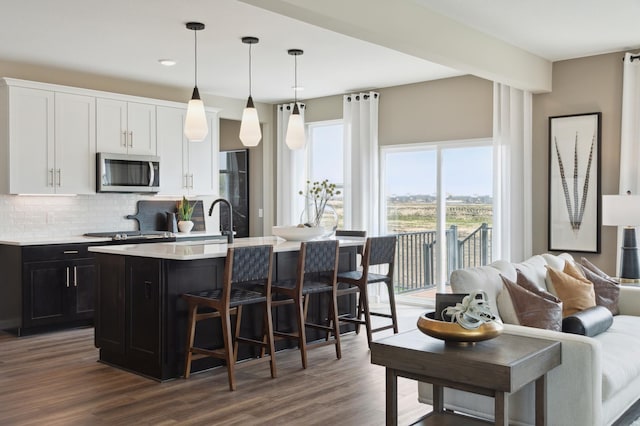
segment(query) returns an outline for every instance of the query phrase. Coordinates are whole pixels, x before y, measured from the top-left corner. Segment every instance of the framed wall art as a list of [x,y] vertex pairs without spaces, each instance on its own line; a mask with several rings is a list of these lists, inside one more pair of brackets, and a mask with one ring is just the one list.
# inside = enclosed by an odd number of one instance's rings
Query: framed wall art
[[601,209],[600,160],[601,112],[549,117],[549,189],[548,246],[550,251],[562,251],[600,253],[600,213]]

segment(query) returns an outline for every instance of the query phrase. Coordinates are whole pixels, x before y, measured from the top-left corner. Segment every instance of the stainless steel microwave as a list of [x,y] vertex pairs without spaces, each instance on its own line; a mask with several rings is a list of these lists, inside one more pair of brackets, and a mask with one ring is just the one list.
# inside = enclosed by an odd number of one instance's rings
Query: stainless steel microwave
[[160,157],[155,156],[135,155],[108,153],[98,153],[96,170],[97,174],[96,180],[97,192],[151,193],[159,192],[160,187]]

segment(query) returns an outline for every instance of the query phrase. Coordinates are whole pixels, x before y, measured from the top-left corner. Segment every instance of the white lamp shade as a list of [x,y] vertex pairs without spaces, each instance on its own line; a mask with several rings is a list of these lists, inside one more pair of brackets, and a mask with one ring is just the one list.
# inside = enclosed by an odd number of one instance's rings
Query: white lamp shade
[[244,146],[253,147],[258,145],[262,137],[261,129],[256,108],[247,107],[243,111],[242,119],[240,127],[239,137]]
[[199,99],[191,99],[188,104],[187,112],[185,121],[184,134],[189,141],[201,141],[205,139],[208,133],[208,125],[203,102]]
[[607,226],[635,226],[640,225],[640,195],[604,195],[602,199],[602,225]]
[[303,148],[305,145],[305,135],[304,124],[301,115],[298,113],[292,113],[289,117],[286,136],[285,139],[286,144],[290,149],[295,150]]

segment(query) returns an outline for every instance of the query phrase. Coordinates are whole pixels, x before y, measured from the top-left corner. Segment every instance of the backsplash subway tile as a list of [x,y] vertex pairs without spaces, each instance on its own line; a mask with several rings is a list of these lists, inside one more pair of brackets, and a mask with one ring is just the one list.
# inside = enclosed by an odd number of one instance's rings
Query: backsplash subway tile
[[137,194],[95,194],[97,195],[61,196],[28,196],[0,195],[0,239],[8,239],[42,237],[61,237],[81,235],[87,232],[126,230],[134,230],[138,228],[135,220],[126,219],[125,215],[136,214],[138,200],[154,198]]

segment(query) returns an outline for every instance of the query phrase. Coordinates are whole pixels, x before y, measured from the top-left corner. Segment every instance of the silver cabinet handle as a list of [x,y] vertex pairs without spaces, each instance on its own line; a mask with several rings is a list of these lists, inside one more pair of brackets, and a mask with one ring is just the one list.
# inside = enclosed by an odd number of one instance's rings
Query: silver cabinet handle
[[133,131],[129,131],[129,147],[133,147]]
[[56,173],[57,175],[57,186],[60,187],[61,185],[61,169],[57,169]]
[[69,288],[70,286],[69,277],[70,279],[69,275],[70,275],[69,267],[66,267],[66,287]]
[[77,250],[67,250],[63,251],[63,254],[77,254],[80,252]]
[[155,176],[155,172],[154,168],[153,163],[152,161],[149,161],[148,164],[150,172],[149,173],[149,179],[148,186],[152,187],[154,182]]
[[54,170],[52,167],[48,172],[49,176],[49,180],[48,181],[47,186],[49,186],[53,187],[54,185]]
[[127,147],[128,143],[127,139],[128,137],[127,131],[122,131],[123,137],[124,135],[123,143],[121,145],[125,147]]
[[193,189],[193,174],[190,174],[189,177],[189,188],[192,189]]
[[188,188],[188,176],[190,175],[186,174],[184,176],[183,174],[184,181],[183,188]]
[[73,269],[73,281],[74,287],[76,287],[78,286],[77,279],[77,266],[74,266]]

